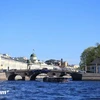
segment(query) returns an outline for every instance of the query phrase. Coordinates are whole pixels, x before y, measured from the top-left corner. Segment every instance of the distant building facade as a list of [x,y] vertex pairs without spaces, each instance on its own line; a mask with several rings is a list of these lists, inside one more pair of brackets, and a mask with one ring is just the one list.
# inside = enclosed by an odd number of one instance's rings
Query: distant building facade
[[45,61],[46,64],[51,65],[60,66],[61,65],[61,61],[59,60],[52,59]]
[[[7,54],[0,54],[0,69],[4,70],[17,69],[21,70],[22,69],[27,69],[27,64],[25,59],[23,57],[23,61],[21,61],[21,60],[17,58],[13,58],[11,57]],[[22,58],[21,57],[21,59],[22,59]]]
[[59,66],[56,66],[56,67],[53,65],[49,65],[45,63],[38,60],[36,55],[34,53],[30,55],[30,59],[28,59],[25,57],[10,57],[10,55],[6,54],[0,54],[0,70],[10,70],[15,69],[19,70],[34,69],[45,69],[43,68],[51,69],[51,70],[55,69],[55,68],[60,70]]
[[6,54],[0,54],[0,70],[10,70],[15,69],[19,70],[34,69],[44,69],[45,68],[53,70],[63,70],[61,69],[65,70],[74,71],[76,67],[75,65],[75,68],[71,66],[68,65],[68,62],[64,61],[62,60],[64,59],[59,60],[51,59],[44,62],[39,61],[36,55],[34,53],[30,55],[30,59],[28,59],[25,57],[10,57],[10,55]]
[[51,65],[58,66],[63,69],[65,70],[72,71],[79,71],[77,70],[79,67],[79,65],[72,65],[72,66],[67,64],[69,63],[67,61],[63,61],[63,59],[59,60],[51,59],[44,62],[49,65]]

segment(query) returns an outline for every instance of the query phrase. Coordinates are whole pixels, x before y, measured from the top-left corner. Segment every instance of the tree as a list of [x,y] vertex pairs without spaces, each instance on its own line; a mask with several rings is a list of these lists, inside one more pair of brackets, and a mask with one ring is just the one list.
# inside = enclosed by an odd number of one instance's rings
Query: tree
[[81,61],[80,60],[80,65],[81,69],[84,69],[84,67],[90,64],[95,58],[100,57],[100,44],[98,43],[95,44],[97,45],[93,47],[89,47],[82,52],[80,59]]
[[100,57],[100,44],[98,43],[95,48],[95,53],[96,57]]
[[80,59],[81,59],[80,63],[81,69],[84,69],[84,67],[90,64],[95,58],[95,47],[90,47],[86,49],[85,49],[81,55]]

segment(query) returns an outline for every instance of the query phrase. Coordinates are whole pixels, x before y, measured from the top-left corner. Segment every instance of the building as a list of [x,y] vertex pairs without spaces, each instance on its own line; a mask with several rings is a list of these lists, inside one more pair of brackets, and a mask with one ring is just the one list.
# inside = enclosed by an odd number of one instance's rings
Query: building
[[30,55],[31,64],[32,63],[38,64],[39,62],[36,55],[34,53]]
[[67,67],[68,66],[68,62],[64,61],[63,64],[64,67]]
[[44,69],[45,68],[53,70],[53,69],[60,70],[62,69],[58,66],[53,65],[49,65],[45,63],[38,60],[36,55],[34,53],[30,55],[30,59],[28,59],[25,57],[10,57],[10,55],[6,54],[0,54],[0,70],[10,70],[15,69],[19,70],[34,69]]
[[39,60],[38,60],[37,56],[33,53],[30,55],[30,59],[28,59],[25,57],[10,57],[10,55],[6,54],[0,54],[0,70],[10,70],[15,69],[19,70],[34,69],[43,69],[47,68],[45,69],[56,70],[64,70],[75,71],[75,67],[76,68],[78,67],[76,66],[73,67],[68,65],[68,62],[64,61],[62,60],[64,59],[59,60],[51,59],[44,62]]
[[44,62],[48,65],[52,65],[59,66],[61,65],[61,61],[59,60],[51,59]]
[[100,73],[100,57],[99,57],[95,59],[90,63],[90,65],[85,67],[85,71],[95,73]]
[[[21,70],[22,69],[27,69],[27,62],[26,64],[27,60],[24,60],[24,57],[23,60],[18,59],[21,57],[18,58],[11,57],[7,54],[0,54],[0,69],[2,70],[6,70],[17,69]],[[21,58],[21,59],[22,59],[23,58]]]
[[45,69],[55,70],[53,69],[57,70],[61,70],[61,68],[59,66],[59,62],[57,60],[51,59],[44,62],[37,59],[37,57],[34,53],[32,54],[31,54],[29,62],[30,62],[29,65],[29,69],[44,69],[47,68]]
[[77,65],[72,66],[76,69],[77,69],[81,66]]

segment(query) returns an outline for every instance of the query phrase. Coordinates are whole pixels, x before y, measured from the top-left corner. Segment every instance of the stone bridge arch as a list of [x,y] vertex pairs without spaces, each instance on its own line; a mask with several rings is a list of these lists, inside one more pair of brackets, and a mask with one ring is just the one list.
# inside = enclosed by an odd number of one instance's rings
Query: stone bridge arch
[[14,81],[16,77],[16,76],[20,76],[22,78],[19,80],[25,80],[25,76],[18,74],[12,74],[8,76],[8,80],[10,81]]
[[11,81],[15,80],[15,78],[16,74],[12,74],[8,76],[8,80],[12,80]]
[[44,81],[42,80],[46,77],[49,77],[47,73],[42,73],[38,75],[37,75],[35,80],[40,81]]
[[31,76],[30,77],[31,82],[32,80],[36,80],[36,77],[41,74],[46,74],[50,71],[48,70],[36,70],[36,72],[35,70]]

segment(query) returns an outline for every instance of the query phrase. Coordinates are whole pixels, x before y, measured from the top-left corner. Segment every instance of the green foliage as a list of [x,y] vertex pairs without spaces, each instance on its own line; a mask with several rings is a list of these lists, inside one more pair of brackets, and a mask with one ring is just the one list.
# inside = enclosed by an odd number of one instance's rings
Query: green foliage
[[100,44],[98,43],[97,42],[96,46],[92,47],[89,47],[82,52],[80,59],[81,61],[80,60],[80,65],[81,69],[84,69],[84,67],[90,64],[95,58],[100,57]]

